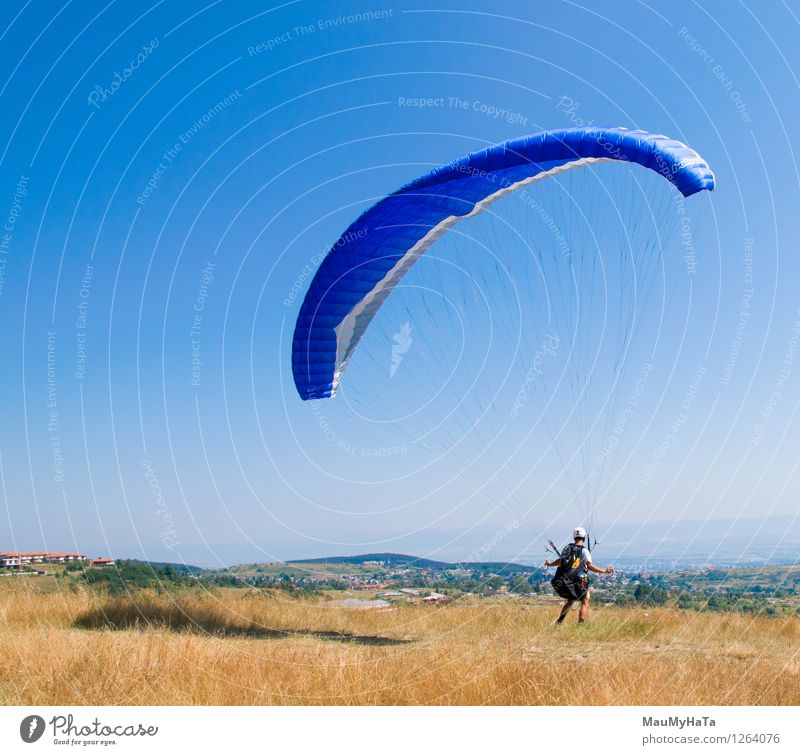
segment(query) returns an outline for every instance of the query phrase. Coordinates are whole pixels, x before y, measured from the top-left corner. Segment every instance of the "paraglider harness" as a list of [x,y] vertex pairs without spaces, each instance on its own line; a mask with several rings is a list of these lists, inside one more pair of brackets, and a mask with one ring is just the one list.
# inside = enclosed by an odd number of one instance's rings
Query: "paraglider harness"
[[567,600],[581,600],[586,596],[589,586],[588,565],[583,553],[585,546],[574,543],[570,543],[564,547],[559,556],[559,565],[553,578],[551,584],[558,595]]

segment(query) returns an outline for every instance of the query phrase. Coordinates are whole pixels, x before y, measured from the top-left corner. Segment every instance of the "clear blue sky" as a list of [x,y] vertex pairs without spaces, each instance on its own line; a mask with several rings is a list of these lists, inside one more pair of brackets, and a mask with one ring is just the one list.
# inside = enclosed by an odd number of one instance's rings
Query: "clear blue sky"
[[[453,495],[425,496],[433,478],[385,458],[365,468],[324,438],[318,417],[294,395],[288,365],[296,281],[367,203],[432,167],[473,149],[537,130],[588,121],[667,133],[694,146],[716,170],[717,187],[705,225],[686,337],[665,398],[638,444],[645,465],[669,432],[698,367],[707,370],[690,412],[636,506],[609,504],[599,519],[658,519],[795,514],[798,497],[800,362],[781,375],[799,311],[800,170],[795,135],[800,116],[800,7],[795,3],[491,3],[407,2],[401,4],[288,2],[258,12],[247,2],[185,3],[24,3],[12,0],[2,10],[0,211],[7,233],[0,253],[2,506],[0,548],[81,550],[209,564],[371,550],[398,550],[463,557],[510,521],[508,511],[487,512],[480,500],[454,507]],[[751,284],[744,254],[752,253],[752,299],[740,334],[742,303]],[[433,98],[428,108],[402,106],[403,98]]]

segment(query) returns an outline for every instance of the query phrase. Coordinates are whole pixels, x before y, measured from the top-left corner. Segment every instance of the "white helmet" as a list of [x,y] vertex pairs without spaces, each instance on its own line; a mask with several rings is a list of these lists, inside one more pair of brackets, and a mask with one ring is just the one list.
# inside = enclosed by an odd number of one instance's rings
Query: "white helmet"
[[573,539],[579,539],[577,538],[586,539],[587,534],[585,529],[579,526],[574,529],[573,534]]

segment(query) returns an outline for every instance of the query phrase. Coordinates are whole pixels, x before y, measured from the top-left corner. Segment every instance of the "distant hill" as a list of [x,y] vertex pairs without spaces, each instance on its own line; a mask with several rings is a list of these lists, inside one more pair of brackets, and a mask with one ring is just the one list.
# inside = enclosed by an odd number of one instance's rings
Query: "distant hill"
[[371,561],[380,561],[391,567],[410,566],[418,568],[436,568],[441,569],[454,568],[452,564],[404,554],[388,553],[372,553],[350,556],[336,556],[306,559],[293,559],[285,562],[295,564],[361,564]]
[[185,574],[199,574],[208,570],[204,569],[206,568],[180,563],[148,561],[136,559],[117,560],[117,564],[125,563],[152,567],[153,569],[160,570],[170,567],[175,573]]
[[285,562],[293,564],[361,564],[372,561],[383,562],[386,566],[394,568],[401,567],[410,567],[422,569],[428,568],[441,570],[448,569],[460,569],[490,571],[501,574],[507,571],[516,573],[538,571],[538,567],[506,562],[463,562],[453,563],[433,560],[405,554],[389,553],[372,553],[350,556],[336,556],[308,559],[295,559]]

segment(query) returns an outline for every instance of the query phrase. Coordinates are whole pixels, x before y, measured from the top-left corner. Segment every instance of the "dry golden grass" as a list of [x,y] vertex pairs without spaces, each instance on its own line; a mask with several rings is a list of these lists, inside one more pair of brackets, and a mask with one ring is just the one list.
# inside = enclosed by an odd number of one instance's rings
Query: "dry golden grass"
[[387,611],[346,609],[239,590],[161,595],[149,591],[124,600],[107,598],[84,591],[43,593],[20,581],[0,586],[0,703],[20,705],[71,704],[243,705],[248,704],[497,704],[514,705],[619,704],[632,705],[675,704],[800,705],[800,620],[655,610],[594,608],[589,624],[577,627],[572,614],[569,624],[556,630],[552,624],[557,606],[535,605],[522,599],[484,600],[438,607],[405,605]]

